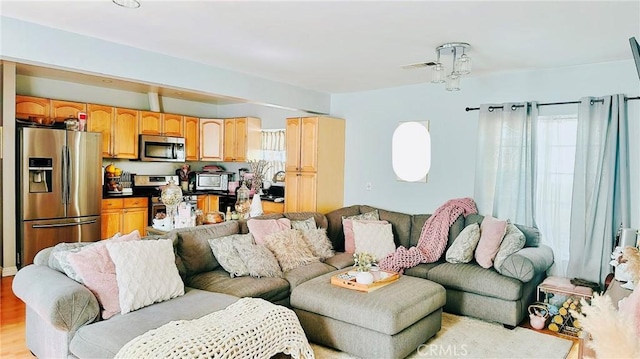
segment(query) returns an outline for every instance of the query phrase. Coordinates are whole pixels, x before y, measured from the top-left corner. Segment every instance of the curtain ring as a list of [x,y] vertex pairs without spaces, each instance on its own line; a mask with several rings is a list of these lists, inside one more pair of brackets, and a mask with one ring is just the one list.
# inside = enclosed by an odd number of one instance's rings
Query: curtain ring
[[512,111],[514,111],[518,108],[517,107],[516,105],[512,105],[511,108]]
[[490,106],[489,108],[488,106],[488,111],[491,112],[495,111],[494,110],[494,107]]
[[594,101],[592,98],[590,101],[590,105],[594,105]]

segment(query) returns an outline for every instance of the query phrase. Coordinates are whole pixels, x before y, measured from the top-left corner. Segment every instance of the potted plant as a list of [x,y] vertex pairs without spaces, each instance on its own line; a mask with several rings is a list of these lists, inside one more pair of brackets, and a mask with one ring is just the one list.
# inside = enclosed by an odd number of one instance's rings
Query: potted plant
[[354,265],[357,271],[356,278],[356,282],[362,284],[369,284],[373,283],[373,276],[370,272],[371,267],[377,264],[377,259],[372,255],[366,252],[359,252],[353,254],[354,261]]

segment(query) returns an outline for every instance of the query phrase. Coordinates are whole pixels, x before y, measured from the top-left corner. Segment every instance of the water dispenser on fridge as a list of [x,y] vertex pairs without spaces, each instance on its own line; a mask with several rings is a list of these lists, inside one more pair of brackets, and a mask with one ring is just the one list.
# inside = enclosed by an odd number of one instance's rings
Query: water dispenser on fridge
[[53,162],[52,158],[36,158],[30,157],[28,170],[29,172],[29,193],[42,193],[51,192],[53,166]]

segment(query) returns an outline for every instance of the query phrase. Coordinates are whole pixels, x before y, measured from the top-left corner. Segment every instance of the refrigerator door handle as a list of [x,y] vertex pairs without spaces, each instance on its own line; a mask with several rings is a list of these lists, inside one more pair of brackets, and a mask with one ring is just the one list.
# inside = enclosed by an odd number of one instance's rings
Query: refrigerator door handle
[[36,224],[32,225],[32,228],[50,228],[63,227],[76,226],[96,223],[96,220],[90,220],[86,221],[69,223],[46,224],[40,224],[42,225]]
[[62,160],[61,181],[62,203],[67,205],[67,196],[68,198],[67,189],[68,176],[67,165],[67,155],[66,146],[62,146]]
[[66,202],[68,205],[71,201],[71,192],[70,188],[71,174],[72,169],[70,153],[69,146],[65,146],[66,166],[67,177],[65,182],[66,188]]

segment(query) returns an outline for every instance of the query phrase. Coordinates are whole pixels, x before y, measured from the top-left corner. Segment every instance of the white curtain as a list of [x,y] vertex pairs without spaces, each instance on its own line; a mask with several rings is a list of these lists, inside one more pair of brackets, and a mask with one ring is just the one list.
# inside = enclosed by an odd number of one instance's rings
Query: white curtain
[[262,138],[261,147],[262,157],[261,159],[265,160],[269,163],[269,167],[265,175],[265,180],[272,181],[273,177],[276,172],[285,170],[286,153],[285,140],[285,130],[264,130],[261,132]]
[[624,95],[614,95],[601,98],[582,98],[578,115],[578,130],[574,176],[571,224],[570,258],[567,271],[568,275],[582,278],[602,284],[606,275],[612,271],[609,265],[610,255],[614,246],[616,232],[619,226],[628,227],[630,223],[630,186],[628,136],[628,122]]
[[537,103],[506,103],[502,105],[484,105],[480,106],[479,127],[479,137],[476,166],[474,197],[480,214],[489,214],[497,218],[508,219],[513,223],[535,226],[534,210],[535,206],[534,196],[535,190],[535,160],[537,116]]
[[535,219],[542,236],[543,243],[552,248],[554,255],[554,266],[547,272],[551,275],[565,276],[570,255],[569,248],[571,209],[574,167],[576,148],[577,114],[575,115],[553,116],[539,116],[537,132],[536,173],[536,194]]

